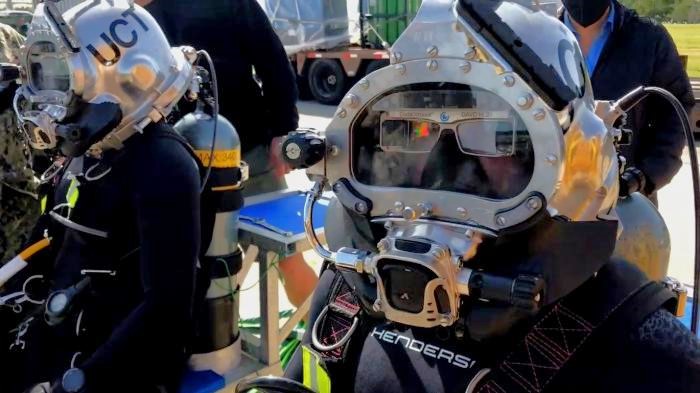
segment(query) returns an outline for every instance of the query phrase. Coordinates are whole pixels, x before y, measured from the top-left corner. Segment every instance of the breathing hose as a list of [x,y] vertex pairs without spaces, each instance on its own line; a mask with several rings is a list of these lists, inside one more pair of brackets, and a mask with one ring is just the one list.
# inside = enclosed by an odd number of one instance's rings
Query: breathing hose
[[210,55],[204,50],[197,51],[198,55],[203,56],[207,61],[211,77],[212,86],[214,102],[213,105],[213,118],[214,124],[213,129],[212,142],[209,157],[209,161],[206,173],[203,179],[200,191],[201,194],[206,189],[206,185],[211,174],[214,159],[214,155],[217,133],[219,110],[218,84],[213,61]]
[[693,187],[693,193],[695,212],[695,247],[694,268],[691,322],[691,331],[697,336],[700,322],[700,205],[700,178],[697,154],[695,147],[695,142],[688,115],[680,101],[672,94],[666,90],[656,87],[643,87],[639,86],[615,102],[612,106],[618,108],[624,112],[628,111],[650,95],[656,95],[664,98],[672,105],[682,125],[686,138],[691,164]]

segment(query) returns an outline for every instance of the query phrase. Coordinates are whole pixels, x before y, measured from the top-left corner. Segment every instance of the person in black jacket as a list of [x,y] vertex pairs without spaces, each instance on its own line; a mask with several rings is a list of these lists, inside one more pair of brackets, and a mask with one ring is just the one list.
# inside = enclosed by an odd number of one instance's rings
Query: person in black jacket
[[[564,10],[559,17],[577,37],[587,64],[596,100],[615,100],[640,85],[661,87],[675,95],[688,110],[694,105],[692,89],[672,38],[664,27],[649,19],[641,17],[615,0],[563,0]],[[627,118],[627,128],[633,131],[631,144],[623,147],[622,152],[627,161],[627,168],[621,178],[621,194],[625,195],[638,190],[656,202],[656,192],[671,181],[682,165],[681,156],[685,141],[682,126],[672,107],[663,98],[649,97],[636,106]]]
[[185,45],[192,45],[210,52],[217,72],[220,113],[233,123],[242,139],[243,159],[250,165],[250,177],[244,192],[247,196],[286,188],[284,181],[284,169],[280,168],[281,161],[276,159],[277,137],[281,137],[298,127],[298,115],[296,104],[298,96],[295,75],[282,45],[260,5],[254,0],[201,0],[196,2],[175,0],[136,0],[159,22],[170,42]]
[[[136,3],[146,7],[162,27],[171,42],[203,49],[211,54],[217,72],[220,113],[233,123],[241,138],[243,157],[250,169],[249,178],[243,191],[246,197],[281,190],[287,187],[284,176],[289,170],[279,156],[282,139],[289,131],[297,129],[299,117],[296,106],[298,94],[295,75],[281,42],[274,31],[266,14],[255,0],[203,0],[193,1],[171,0],[137,0]],[[299,307],[308,297],[317,283],[317,276],[305,262],[301,254],[295,254],[278,263],[288,297],[293,306]]]

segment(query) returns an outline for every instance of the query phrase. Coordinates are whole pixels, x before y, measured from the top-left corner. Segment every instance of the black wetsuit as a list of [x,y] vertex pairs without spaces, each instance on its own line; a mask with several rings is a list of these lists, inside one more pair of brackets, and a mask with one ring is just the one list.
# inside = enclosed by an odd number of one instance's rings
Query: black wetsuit
[[[17,379],[18,388],[25,384],[56,380],[69,367],[74,354],[80,352],[74,363],[86,372],[88,392],[131,392],[152,391],[154,386],[176,387],[186,360],[188,343],[192,333],[192,311],[196,264],[200,243],[200,173],[196,162],[183,143],[177,140],[170,126],[155,123],[128,140],[122,150],[109,153],[103,161],[109,164],[91,173],[96,176],[108,167],[112,170],[99,180],[88,181],[81,175],[77,202],[68,216],[66,207],[55,209],[76,224],[107,233],[105,238],[67,227],[63,239],[54,239],[60,246],[50,276],[52,290],[64,289],[79,282],[84,276],[81,269],[115,271],[117,275],[90,273],[92,283],[67,319],[59,325],[50,327],[43,323],[41,314],[30,326],[25,350],[11,355],[17,378],[2,377],[4,393],[7,380]],[[73,159],[55,191],[55,205],[65,202],[70,182],[66,172],[83,173],[97,162],[85,157],[82,166],[79,159]]]
[[[411,392],[465,392],[469,383],[479,370],[486,368],[494,369],[531,327],[526,324],[515,328],[511,335],[488,342],[479,343],[468,338],[458,338],[455,328],[437,328],[431,329],[413,328],[379,319],[370,321],[361,334],[354,336],[348,354],[349,361],[338,366],[331,364],[332,392],[379,392],[388,393]],[[564,378],[553,378],[548,384],[527,374],[532,369],[524,362],[518,370],[534,384],[541,383],[542,392],[697,392],[700,385],[700,342],[669,312],[660,310],[648,316],[636,331],[609,338],[608,345],[597,345],[584,349]],[[314,322],[325,305],[334,280],[335,271],[327,270],[320,279],[311,308],[310,327]],[[302,382],[302,356],[298,350],[284,375]],[[570,345],[576,342],[578,326],[562,317],[560,326],[565,329]],[[548,367],[547,360],[533,351],[530,362],[536,367]],[[302,344],[312,346],[308,330]],[[476,389],[480,393],[497,391]]]

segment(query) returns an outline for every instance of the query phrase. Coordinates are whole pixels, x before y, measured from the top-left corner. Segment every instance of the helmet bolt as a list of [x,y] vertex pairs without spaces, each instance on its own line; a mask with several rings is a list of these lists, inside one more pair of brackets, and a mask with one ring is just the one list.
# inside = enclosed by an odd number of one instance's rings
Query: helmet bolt
[[397,213],[402,211],[404,207],[404,205],[401,201],[397,201],[394,203],[394,207]]
[[404,219],[409,220],[414,220],[416,217],[416,213],[414,209],[410,207],[405,207],[402,212],[402,215]]
[[418,207],[421,213],[421,216],[430,216],[432,213],[432,208],[431,204],[427,203],[420,203],[419,202]]
[[533,97],[529,93],[521,96],[517,98],[517,104],[520,108],[525,109],[527,109],[532,105],[533,101]]
[[545,119],[546,115],[545,111],[541,109],[538,109],[533,112],[533,116],[535,120],[540,121],[541,121]]
[[356,108],[360,103],[360,99],[357,95],[351,94],[349,94],[346,98],[348,106],[352,108]]
[[363,214],[367,212],[367,204],[363,202],[357,202],[355,205],[355,210],[359,213]]
[[528,199],[527,204],[528,208],[529,208],[532,210],[537,210],[541,207],[541,203],[540,199],[536,197],[531,197],[533,198]]
[[467,62],[463,63],[458,67],[462,70],[463,73],[468,73],[470,72],[472,67],[471,68],[471,63]]
[[428,48],[427,51],[428,56],[432,58],[437,57],[437,56],[439,52],[438,48],[436,46],[432,46]]
[[497,224],[500,226],[505,226],[507,224],[507,220],[506,217],[502,216],[498,216],[496,220]]
[[465,218],[468,216],[468,213],[466,209],[462,207],[458,207],[460,208],[457,208],[457,212],[460,217]]
[[515,78],[511,75],[506,75],[503,80],[505,86],[510,87],[514,86],[515,82]]
[[406,73],[406,68],[405,64],[399,64],[397,65],[396,65],[395,69],[402,75]]

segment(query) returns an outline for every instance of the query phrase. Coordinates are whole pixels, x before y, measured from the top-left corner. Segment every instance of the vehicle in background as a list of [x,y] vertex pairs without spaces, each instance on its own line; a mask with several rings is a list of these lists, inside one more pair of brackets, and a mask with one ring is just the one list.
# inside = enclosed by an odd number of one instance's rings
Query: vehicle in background
[[9,25],[22,34],[25,35],[32,18],[32,13],[28,11],[14,10],[5,10],[0,12],[0,23],[3,23]]
[[[268,15],[294,66],[302,99],[314,99],[322,104],[335,105],[339,103],[348,89],[363,76],[390,64],[389,49],[416,15],[422,1],[417,0],[257,0]],[[555,14],[561,3],[557,0],[541,0],[538,5],[548,13]],[[529,0],[515,0],[530,5],[534,4]]]

